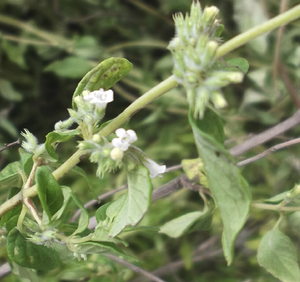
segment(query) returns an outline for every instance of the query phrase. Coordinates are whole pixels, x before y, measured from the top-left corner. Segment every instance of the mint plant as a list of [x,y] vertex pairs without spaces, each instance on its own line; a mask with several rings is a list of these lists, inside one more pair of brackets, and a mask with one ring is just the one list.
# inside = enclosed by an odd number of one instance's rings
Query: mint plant
[[[151,206],[153,190],[152,178],[163,177],[168,171],[165,164],[160,165],[141,149],[133,144],[138,140],[147,136],[137,136],[136,132],[126,124],[135,113],[176,86],[183,86],[189,106],[188,118],[198,153],[195,159],[182,160],[181,164],[186,176],[186,184],[196,185],[200,197],[199,206],[192,211],[163,224],[155,231],[177,238],[186,234],[210,229],[213,218],[219,211],[222,222],[222,248],[227,265],[234,264],[234,248],[237,236],[241,232],[250,213],[250,207],[279,212],[278,220],[272,229],[264,234],[257,251],[257,262],[275,277],[283,281],[300,281],[300,272],[294,245],[279,224],[293,212],[299,211],[298,200],[300,190],[298,184],[292,189],[262,202],[252,202],[251,189],[242,174],[235,158],[239,153],[226,149],[225,144],[224,124],[218,112],[222,108],[229,106],[221,89],[232,83],[241,83],[249,68],[246,58],[222,58],[228,53],[257,37],[300,17],[300,5],[224,43],[221,37],[224,27],[218,17],[219,9],[213,6],[202,9],[198,1],[193,1],[189,15],[184,16],[180,13],[174,16],[175,35],[168,46],[174,61],[173,74],[136,100],[114,119],[102,123],[107,105],[116,99],[112,87],[130,72],[133,66],[127,59],[114,57],[105,60],[86,74],[76,88],[68,110],[69,118],[55,123],[53,131],[47,134],[45,142],[41,143],[28,128],[21,133],[23,139],[22,146],[19,151],[20,159],[7,165],[0,173],[0,185],[7,190],[8,197],[0,206],[1,240],[5,245],[13,273],[28,279],[40,271],[50,271],[75,260],[88,262],[90,255],[98,254],[133,268],[134,255],[123,247],[131,248],[126,241],[127,231],[153,231],[151,226],[138,226]],[[127,191],[113,200],[100,206],[93,216],[89,214],[82,201],[70,187],[58,182],[69,173],[75,172],[89,182],[88,173],[77,165],[85,158],[96,166],[96,176],[102,178],[108,174],[120,171],[126,175]],[[60,143],[66,142],[77,139],[77,151],[63,162],[57,149]],[[72,215],[68,213],[69,206],[77,206],[79,213],[77,223],[71,222]],[[142,274],[153,281],[164,281],[154,275],[139,269]],[[258,136],[251,145],[260,144]],[[95,201],[98,196],[90,185]]]

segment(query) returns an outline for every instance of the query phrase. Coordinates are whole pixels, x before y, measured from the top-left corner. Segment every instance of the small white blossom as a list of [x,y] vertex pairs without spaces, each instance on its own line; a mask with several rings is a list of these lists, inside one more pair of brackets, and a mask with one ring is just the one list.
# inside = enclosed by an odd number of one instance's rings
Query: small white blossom
[[100,90],[98,90],[88,93],[82,93],[84,94],[83,96],[84,100],[88,101],[93,104],[95,104],[99,109],[104,108],[107,104],[108,103],[113,101],[114,99],[114,95],[113,90],[109,90],[105,91],[104,90],[102,87]]
[[115,133],[119,137],[112,140],[112,144],[115,148],[119,148],[123,151],[126,151],[129,147],[131,143],[135,142],[137,140],[137,136],[134,130],[126,130],[122,128],[118,128]]
[[154,161],[150,159],[146,158],[146,159],[143,163],[144,166],[149,170],[150,176],[151,178],[155,178],[157,176],[161,177],[162,176],[161,174],[165,173],[166,169],[166,166],[164,165],[161,166]]

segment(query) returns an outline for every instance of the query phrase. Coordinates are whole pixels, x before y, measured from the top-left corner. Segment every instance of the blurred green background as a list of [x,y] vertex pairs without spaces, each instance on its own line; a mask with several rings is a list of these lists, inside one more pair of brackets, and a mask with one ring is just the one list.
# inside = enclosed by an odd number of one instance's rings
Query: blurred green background
[[[54,129],[55,122],[68,118],[67,108],[71,107],[71,97],[82,76],[101,61],[110,57],[124,57],[133,63],[134,67],[128,76],[114,86],[115,101],[108,105],[105,120],[111,119],[123,111],[130,103],[171,74],[172,68],[172,57],[166,48],[174,33],[172,13],[189,11],[192,0],[157,0],[149,1],[127,0],[120,1],[114,0],[0,0],[0,147],[18,139],[22,130],[26,128],[36,135],[40,143],[44,142],[46,134]],[[287,25],[281,34],[278,29],[230,53],[227,57],[245,57],[251,66],[243,84],[228,87],[223,91],[230,106],[220,112],[225,124],[228,149],[240,143],[250,134],[261,132],[291,116],[300,105],[299,91],[300,83],[300,20]],[[122,236],[130,245],[125,251],[139,259],[136,264],[150,271],[164,267],[161,277],[167,281],[220,281],[224,282],[253,281],[278,281],[257,265],[255,254],[261,236],[272,227],[277,218],[276,213],[253,209],[245,228],[237,239],[235,261],[228,268],[221,253],[209,256],[221,248],[220,237],[222,229],[218,213],[216,213],[211,230],[206,232],[195,232],[178,239],[172,239],[155,231],[133,232]],[[182,159],[196,158],[197,154],[192,133],[187,120],[188,106],[183,88],[178,87],[163,96],[134,116],[126,126],[135,130],[139,138],[136,145],[142,149],[155,161],[171,166],[180,164]],[[293,146],[242,168],[243,174],[250,185],[254,200],[267,198],[290,189],[299,182],[300,162],[300,146]],[[220,9],[219,17],[225,26],[224,41],[278,14],[281,6],[293,7],[300,1],[254,0],[201,1],[201,7],[215,5]],[[98,255],[92,255],[87,262],[73,262],[49,273],[39,273],[40,281],[134,281],[137,274]],[[202,203],[198,195],[187,189],[183,189],[155,202],[141,224],[157,227],[172,219],[189,211],[201,210]],[[94,175],[95,167],[85,160],[79,165],[88,171],[99,195],[124,184],[125,176],[122,171],[99,180]],[[92,198],[85,181],[71,174],[61,181],[69,185],[84,203]],[[241,159],[255,155],[276,144],[299,136],[299,126],[243,155]],[[283,223],[283,229],[293,240],[299,250],[299,216],[296,212],[291,219]],[[14,147],[0,154],[0,169],[10,162],[18,159],[18,148]],[[63,162],[76,150],[76,140],[61,144],[58,149]],[[154,180],[155,187],[159,187],[182,173],[179,169]],[[196,248],[211,237],[216,239],[201,251]],[[0,261],[4,263],[7,259],[4,246],[0,250]],[[2,281],[22,281],[10,274]],[[0,202],[5,200],[7,191],[0,188]]]

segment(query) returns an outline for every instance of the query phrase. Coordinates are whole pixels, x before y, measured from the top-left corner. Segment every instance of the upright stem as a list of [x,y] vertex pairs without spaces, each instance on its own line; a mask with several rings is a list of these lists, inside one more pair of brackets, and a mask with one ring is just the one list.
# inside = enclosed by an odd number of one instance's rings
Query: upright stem
[[[244,33],[239,35],[220,46],[215,57],[221,57],[244,44],[257,37],[276,28],[300,17],[300,5],[298,5],[288,11],[274,18],[259,26],[255,27]],[[177,86],[178,84],[174,76],[173,75],[168,78],[152,89],[150,90],[134,102],[126,109],[99,132],[99,135],[103,136],[107,136],[132,117],[137,112],[155,99]],[[78,163],[80,162],[80,158],[85,154],[80,150],[78,150],[62,165],[52,173],[57,180],[64,175]],[[19,193],[7,201],[0,206],[0,217],[17,205],[21,203],[21,193]],[[0,22],[17,26],[35,32],[37,31],[31,28],[25,26],[17,20],[13,20],[2,15],[0,15]],[[32,197],[37,195],[37,191],[36,186],[32,186],[24,191],[24,197]],[[42,37],[52,42],[53,38],[47,34],[38,34]]]
[[254,27],[247,31],[237,36],[220,46],[217,52],[216,57],[221,57],[257,37],[273,30],[282,25],[284,25],[300,17],[300,5],[298,5],[293,8],[289,10],[258,26]]

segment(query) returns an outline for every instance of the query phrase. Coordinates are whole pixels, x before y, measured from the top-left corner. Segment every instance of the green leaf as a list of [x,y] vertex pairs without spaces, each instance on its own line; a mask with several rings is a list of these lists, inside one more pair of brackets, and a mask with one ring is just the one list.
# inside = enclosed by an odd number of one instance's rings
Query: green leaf
[[112,254],[121,256],[126,259],[132,259],[132,257],[125,255],[123,251],[115,244],[110,242],[83,242],[85,243],[78,244],[76,247],[76,252],[82,254],[103,254],[101,255],[108,254]]
[[225,70],[232,71],[241,71],[245,74],[247,73],[249,68],[249,64],[247,60],[243,58],[229,58],[231,59],[227,59],[226,62],[229,66],[226,67]]
[[198,125],[197,126],[205,136],[211,140],[216,144],[220,144],[222,148],[225,140],[225,136],[223,128],[224,126],[222,121],[218,114],[212,109],[211,108],[207,108],[205,112],[205,115],[203,119],[194,122]]
[[88,187],[92,194],[93,198],[99,201],[96,193],[95,192],[94,186],[91,180],[91,179],[83,169],[77,166],[76,166],[72,168],[71,172],[73,172],[78,175],[82,177],[87,183]]
[[291,240],[284,234],[277,229],[279,228],[274,228],[263,236],[263,237],[258,248],[258,253],[257,255],[258,263],[274,276],[282,281],[287,282],[296,282],[300,281],[300,271],[299,267],[297,263],[297,257],[296,250]]
[[31,282],[40,282],[40,280],[34,270],[32,269],[27,268],[19,265],[13,262],[12,263],[12,270],[13,274],[18,276],[21,277],[24,282],[30,281]]
[[57,143],[61,142],[65,142],[72,138],[73,137],[79,134],[79,131],[77,130],[70,130],[70,131],[62,133],[55,132],[51,132],[46,135],[45,149],[50,156],[55,159],[58,159],[57,154],[56,156],[55,150]]
[[214,209],[213,204],[208,207],[206,205],[203,211],[198,211],[189,213],[174,219],[170,221],[165,224],[160,228],[160,232],[168,235],[169,237],[176,238],[189,233],[196,230],[206,230],[210,228]]
[[80,78],[92,68],[94,64],[88,60],[79,57],[75,57],[71,56],[59,61],[56,61],[52,63],[45,68],[45,71],[49,71],[54,72],[57,76],[71,78]]
[[2,128],[4,130],[13,137],[16,138],[19,136],[19,133],[15,126],[15,124],[14,124],[7,118],[3,116],[0,119],[0,128]]
[[[220,208],[221,217],[224,227],[222,241],[224,254],[228,264],[231,264],[233,258],[234,242],[237,235],[245,223],[249,210],[249,206],[251,202],[251,196],[246,182],[239,173],[238,169],[234,163],[234,159],[225,149],[222,144],[218,142],[214,136],[223,136],[217,132],[224,129],[220,127],[221,121],[217,122],[218,119],[217,114],[207,109],[204,117],[200,123],[194,120],[190,111],[189,121],[193,129],[196,145],[199,155],[203,162],[205,167],[205,174],[208,180],[209,187],[211,191],[216,204]],[[202,131],[202,125],[205,125],[205,129],[211,127],[210,131],[214,134],[209,136],[208,130]],[[207,113],[208,110],[212,112],[208,116]],[[211,118],[214,113],[215,117]]]
[[85,90],[93,91],[98,90],[101,88],[108,89],[110,88],[122,78],[128,74],[132,67],[132,64],[127,60],[123,58],[116,58],[112,57],[101,62],[98,66],[94,68],[85,75],[79,83],[73,95],[73,108],[75,107],[74,98],[79,95]]
[[41,245],[37,245],[31,242],[26,238],[15,228],[8,234],[7,241],[7,250],[9,258],[14,262],[22,266],[39,270],[45,270],[43,271],[51,270],[61,265],[61,261],[57,252],[51,248],[46,247]]
[[61,218],[61,217],[64,213],[71,197],[72,192],[70,188],[67,186],[60,186],[63,194],[64,201],[62,206],[52,218],[52,220],[57,220]]
[[108,203],[107,203],[98,208],[95,214],[95,215],[97,222],[103,221],[105,220],[107,216],[106,215],[106,211],[109,206],[112,203],[110,202]]
[[121,196],[107,208],[106,214],[113,221],[109,228],[109,235],[114,237],[118,235],[125,227],[129,225],[134,226],[141,220],[148,209],[150,205],[151,201],[152,186],[150,178],[148,169],[143,166],[138,166],[137,170],[128,171],[127,178],[128,176],[128,193]]
[[12,187],[21,187],[22,185],[22,181],[21,177],[19,173],[22,169],[21,165],[19,161],[17,161],[9,164],[3,169],[1,170],[0,175],[0,189],[3,190],[8,189]]
[[274,197],[264,200],[264,202],[268,203],[277,204],[281,202],[286,198],[286,194],[290,192],[288,191],[284,191],[286,192],[283,192],[279,194],[274,196]]
[[73,236],[84,231],[88,226],[89,221],[89,217],[88,213],[78,198],[72,193],[71,192],[71,197],[72,197],[76,204],[81,210],[80,216],[78,221],[78,225],[77,229],[73,232],[72,236]]
[[37,169],[35,178],[37,187],[38,195],[41,202],[43,208],[47,215],[48,215],[49,219],[62,207],[64,200],[63,194],[60,186],[51,173],[48,168],[44,166],[41,166]]
[[[9,211],[1,217],[0,226],[5,226],[8,232],[16,226],[16,218],[18,221],[18,218],[22,209],[22,205],[19,205]],[[19,192],[21,190],[18,188],[12,188],[8,190],[8,195],[7,199],[9,199],[11,198]]]
[[19,46],[15,44],[13,44],[6,40],[2,40],[2,44],[1,44],[3,49],[6,53],[10,61],[14,62],[15,63],[22,68],[25,69],[27,68],[24,58],[24,51],[27,49],[22,48]]
[[23,169],[23,170],[28,177],[31,171],[33,166],[33,162],[32,158],[33,154],[31,153],[26,152],[24,149],[20,148],[19,150],[21,162]]
[[0,79],[0,92],[2,97],[8,100],[13,101],[21,101],[23,97],[22,96],[19,92],[14,89],[13,86],[10,81],[9,81],[5,79]]

